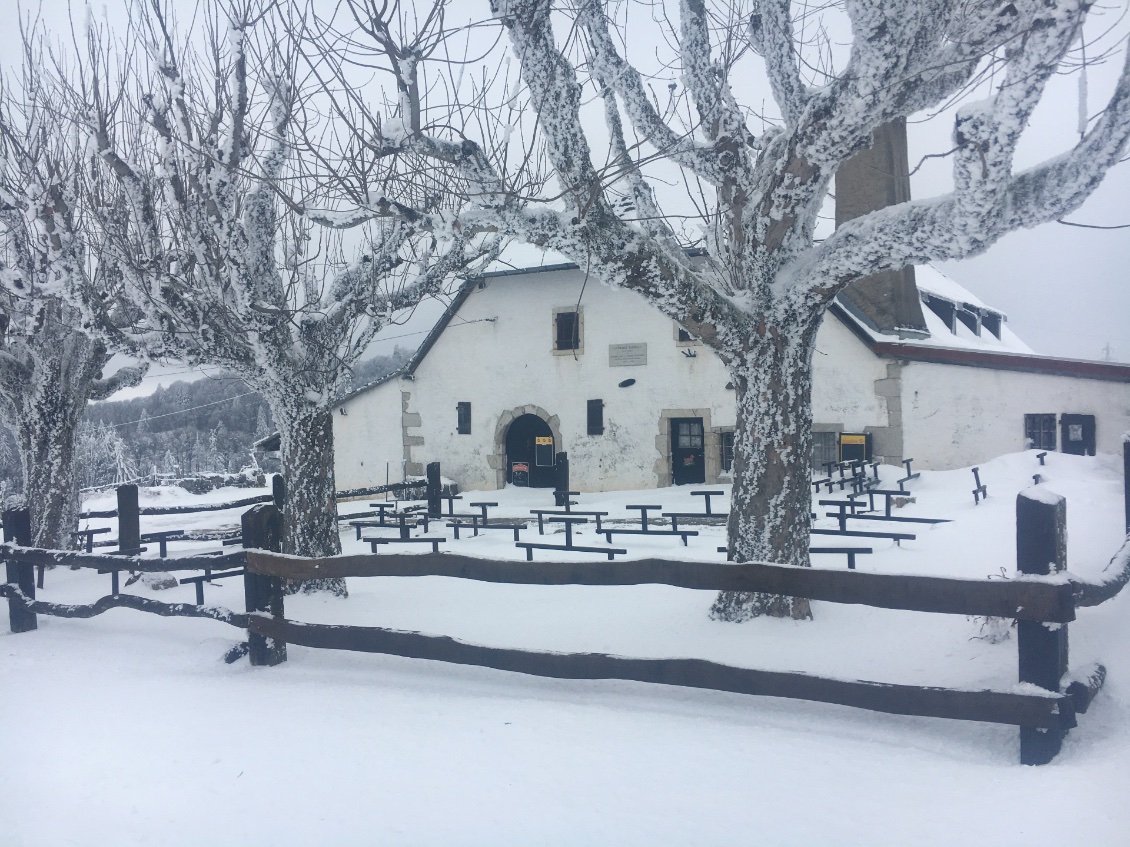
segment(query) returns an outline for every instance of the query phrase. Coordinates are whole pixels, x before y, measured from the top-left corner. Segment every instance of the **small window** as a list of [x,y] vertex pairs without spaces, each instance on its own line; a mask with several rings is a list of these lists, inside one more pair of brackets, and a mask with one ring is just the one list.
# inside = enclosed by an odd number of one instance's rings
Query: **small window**
[[812,468],[823,470],[828,464],[838,462],[839,458],[838,452],[839,433],[833,431],[829,432],[813,432],[812,457]]
[[733,466],[734,450],[734,431],[720,432],[721,470],[724,472],[730,472]]
[[471,402],[457,402],[457,434],[471,434]]
[[555,314],[555,349],[561,351],[579,350],[581,346],[580,339],[580,314],[576,311],[560,311]]
[[676,437],[675,446],[679,449],[703,449],[703,429],[700,421],[679,421],[676,425]]
[[604,431],[604,420],[603,411],[604,405],[602,399],[592,399],[587,401],[587,435],[602,435]]
[[693,339],[689,332],[682,328],[678,328],[678,342],[692,342]]
[[1031,449],[1055,451],[1057,438],[1056,427],[1056,414],[1025,414],[1025,439],[1027,447]]

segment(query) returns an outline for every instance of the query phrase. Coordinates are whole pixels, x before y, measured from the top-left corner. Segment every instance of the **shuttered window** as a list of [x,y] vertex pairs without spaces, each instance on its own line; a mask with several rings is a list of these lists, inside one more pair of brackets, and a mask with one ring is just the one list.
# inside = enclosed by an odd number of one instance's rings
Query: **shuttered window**
[[457,402],[457,434],[471,434],[471,402]]
[[604,431],[604,420],[603,411],[604,405],[602,399],[591,399],[587,401],[587,431],[588,435],[601,435]]

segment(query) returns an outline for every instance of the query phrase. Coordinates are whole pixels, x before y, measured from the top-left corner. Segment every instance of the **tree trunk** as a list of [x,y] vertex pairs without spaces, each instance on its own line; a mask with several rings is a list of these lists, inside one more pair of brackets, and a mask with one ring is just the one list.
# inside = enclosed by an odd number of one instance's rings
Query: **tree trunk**
[[[287,486],[287,495],[284,507],[284,529],[283,552],[307,557],[323,557],[339,555],[341,548],[336,518],[332,409],[319,408],[299,414],[289,414],[283,410],[271,409],[280,425],[283,471]],[[305,580],[300,587],[304,593],[325,590],[339,596],[348,596],[344,578]]]
[[74,398],[60,396],[58,389],[46,388],[45,394],[22,420],[19,433],[23,466],[25,495],[31,518],[33,546],[54,549],[69,549],[72,545],[71,532],[78,528],[78,495],[75,462],[75,446],[77,423]]
[[[733,360],[731,372],[736,393],[737,420],[735,433],[734,482],[728,530],[729,558],[735,562],[765,562],[809,566],[811,419],[811,361],[816,329],[780,327],[760,337],[752,348]],[[812,618],[808,599],[758,593],[721,591],[711,609],[712,619],[737,622],[764,614],[795,619]]]

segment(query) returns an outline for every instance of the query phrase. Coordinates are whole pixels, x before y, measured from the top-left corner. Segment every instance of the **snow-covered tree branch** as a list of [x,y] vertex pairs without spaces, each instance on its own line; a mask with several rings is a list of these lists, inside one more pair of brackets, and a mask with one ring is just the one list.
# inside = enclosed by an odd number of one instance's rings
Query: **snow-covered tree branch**
[[119,388],[137,384],[145,368],[130,365],[103,379],[103,370],[112,356],[104,335],[66,301],[66,294],[77,286],[90,283],[100,272],[85,228],[89,211],[78,187],[85,159],[74,135],[59,132],[67,107],[42,70],[45,64],[41,30],[30,28],[24,30],[22,72],[16,77],[0,77],[0,244],[4,248],[0,269],[0,415],[17,435],[34,546],[62,549],[71,547],[70,532],[78,528],[78,501],[75,454],[78,425],[89,400],[102,399]]
[[[204,53],[193,48],[201,34],[180,32],[162,3],[135,7],[134,38],[146,48],[146,84],[113,97],[122,82],[95,61],[101,46],[92,42],[75,93],[90,92],[83,131],[92,139],[98,169],[87,190],[103,199],[98,223],[117,276],[85,289],[84,304],[105,324],[105,303],[124,303],[133,320],[120,334],[156,356],[224,366],[265,397],[281,434],[284,472],[288,483],[285,550],[315,557],[341,552],[334,511],[332,414],[334,400],[348,380],[351,367],[375,335],[403,309],[441,291],[454,275],[495,255],[497,239],[481,240],[450,225],[452,214],[438,210],[427,217],[405,214],[385,220],[370,214],[352,243],[314,220],[335,221],[342,209],[362,220],[341,196],[338,167],[349,157],[324,145],[314,147],[323,92],[302,89],[297,81],[300,60],[294,9],[281,3],[205,3],[202,19],[212,23],[202,36],[208,47]],[[409,211],[395,191],[405,182],[392,168],[368,176],[386,180],[381,196]]]
[[[668,29],[669,54],[658,58],[659,67],[679,73],[692,121],[676,128],[671,108],[661,114],[647,75],[627,60],[626,6],[599,0],[492,0],[491,10],[507,31],[563,194],[503,215],[481,212],[502,231],[566,254],[608,282],[633,288],[713,348],[730,369],[737,395],[735,482],[728,546],[735,561],[764,560],[808,564],[811,359],[817,330],[831,300],[857,277],[916,262],[965,257],[983,250],[1011,230],[1055,219],[1077,207],[1125,153],[1130,124],[1127,97],[1130,69],[1124,67],[1116,92],[1074,150],[1024,173],[1014,167],[1017,146],[1051,76],[1062,67],[1093,9],[1090,0],[920,0],[898,4],[851,0],[838,5],[850,30],[850,49],[840,68],[807,64],[799,19],[813,31],[812,9],[794,10],[786,0],[673,0],[652,8]],[[940,109],[953,99],[967,100],[956,115],[953,192],[949,196],[905,203],[855,218],[824,241],[816,239],[816,222],[838,168],[870,144],[875,129],[926,109]],[[710,255],[696,263],[670,248],[670,232],[649,222],[659,210],[649,185],[654,160],[667,160],[713,194],[701,237]],[[721,595],[713,613],[731,621],[764,611],[807,617],[807,604],[778,597]],[[779,111],[779,120],[750,128],[751,104],[741,102],[745,79],[759,64]],[[603,97],[607,132],[596,132],[584,105],[594,94]],[[615,202],[627,192],[633,203]]]

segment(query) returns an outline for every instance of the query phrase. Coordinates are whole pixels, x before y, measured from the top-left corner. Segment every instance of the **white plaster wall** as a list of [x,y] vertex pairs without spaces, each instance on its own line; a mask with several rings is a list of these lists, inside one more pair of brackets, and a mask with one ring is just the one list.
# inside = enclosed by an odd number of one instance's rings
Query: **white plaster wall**
[[973,465],[999,455],[1024,450],[1024,415],[1029,413],[1088,414],[1096,416],[1096,439],[1098,452],[1121,453],[1121,434],[1130,429],[1130,384],[1087,379],[995,370],[977,367],[910,362],[902,370],[905,457],[916,459],[915,466],[927,469],[949,469]]
[[875,394],[875,382],[887,377],[886,360],[879,359],[835,316],[826,314],[817,336],[813,365],[813,419],[815,423],[841,424],[847,432],[862,432],[867,427],[883,427],[888,425],[886,402]]
[[[630,291],[614,290],[591,279],[586,286],[579,270],[489,279],[485,288],[474,292],[416,371],[412,409],[422,415],[425,444],[411,448],[413,461],[442,461],[444,473],[467,488],[495,488],[499,476],[487,459],[501,450],[495,441],[501,415],[531,404],[556,417],[562,439],[555,449],[569,452],[572,485],[579,490],[645,488],[657,485],[656,462],[661,455],[656,443],[661,409],[679,408],[705,418],[708,427],[734,426],[733,393],[724,389],[729,377],[720,362],[702,347],[695,347],[698,356],[689,359],[676,343],[674,323]],[[583,349],[576,354],[553,352],[553,309],[575,307],[579,299],[583,316]],[[608,345],[647,342],[647,365],[609,367]],[[604,400],[605,434],[587,436],[587,400]],[[456,434],[456,402],[472,402],[472,434]],[[630,378],[637,384],[621,389],[617,383]]]
[[[401,483],[404,453],[401,408],[401,386],[411,384],[398,379],[393,379],[336,406],[334,418],[335,464],[336,487],[341,490],[383,485],[387,481]],[[340,414],[343,407],[346,415]]]

